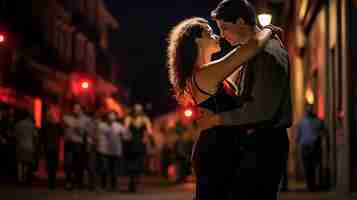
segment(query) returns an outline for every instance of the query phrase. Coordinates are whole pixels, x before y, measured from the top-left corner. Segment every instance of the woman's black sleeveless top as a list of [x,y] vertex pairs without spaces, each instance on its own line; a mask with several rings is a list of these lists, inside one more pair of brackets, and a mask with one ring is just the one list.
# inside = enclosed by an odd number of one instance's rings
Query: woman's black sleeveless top
[[202,93],[210,96],[209,98],[205,100],[198,104],[198,106],[209,110],[215,113],[219,113],[231,110],[237,108],[241,106],[240,102],[232,96],[227,93],[222,82],[219,87],[215,94],[210,94],[199,87],[194,77],[193,81],[198,90]]

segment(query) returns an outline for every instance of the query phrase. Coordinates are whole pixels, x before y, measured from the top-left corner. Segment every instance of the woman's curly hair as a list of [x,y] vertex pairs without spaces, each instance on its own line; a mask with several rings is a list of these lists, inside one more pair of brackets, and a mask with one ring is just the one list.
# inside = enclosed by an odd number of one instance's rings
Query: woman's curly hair
[[197,59],[198,53],[198,47],[195,39],[202,37],[202,32],[207,29],[208,21],[202,18],[197,17],[193,17],[182,21],[173,28],[169,34],[167,54],[168,58],[168,68],[169,78],[172,85],[174,94],[179,103],[184,105],[193,104],[192,91],[189,82],[192,76],[195,69],[195,63]]

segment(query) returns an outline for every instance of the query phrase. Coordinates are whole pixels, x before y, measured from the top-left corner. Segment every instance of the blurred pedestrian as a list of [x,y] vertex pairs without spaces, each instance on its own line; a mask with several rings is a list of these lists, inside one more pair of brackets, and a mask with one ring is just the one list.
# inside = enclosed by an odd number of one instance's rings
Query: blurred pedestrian
[[31,184],[32,174],[33,165],[35,164],[35,155],[36,151],[35,142],[37,135],[37,131],[35,127],[34,121],[30,114],[26,111],[23,111],[21,118],[15,125],[14,132],[16,139],[17,166],[18,168],[18,182],[21,184]]
[[83,188],[83,180],[84,164],[83,159],[85,147],[84,141],[85,135],[85,129],[81,125],[85,124],[81,119],[83,113],[81,106],[78,104],[74,104],[71,112],[66,114],[63,116],[64,130],[64,143],[65,163],[66,183],[65,188],[71,190],[75,185],[79,188]]
[[297,132],[296,141],[300,148],[303,164],[306,181],[306,186],[309,191],[316,191],[316,174],[318,169],[321,165],[321,134],[324,129],[323,122],[317,117],[313,111],[313,105],[307,105],[306,113],[302,120],[299,123]]
[[149,118],[144,112],[142,104],[135,104],[134,109],[132,114],[126,117],[125,122],[125,127],[129,130],[131,134],[131,138],[128,144],[128,149],[125,161],[126,163],[129,176],[129,192],[136,192],[138,183],[140,177],[144,172],[144,165],[146,153],[146,144],[148,141],[148,134],[152,133],[151,123]]
[[109,143],[109,157],[108,155],[109,176],[111,184],[111,187],[113,191],[120,191],[120,189],[116,187],[118,186],[117,182],[119,173],[121,170],[121,165],[123,153],[123,140],[128,140],[130,136],[127,129],[118,120],[117,114],[114,112],[110,112],[108,115],[108,119],[110,128]]
[[96,186],[97,178],[96,165],[97,167],[97,145],[96,128],[96,124],[95,113],[93,112],[87,112],[85,116],[86,117],[82,119],[83,121],[83,126],[85,126],[84,144],[85,148],[84,153],[84,157],[83,159],[85,164],[84,165],[84,171],[87,172],[88,182],[87,186],[90,191],[94,190]]
[[48,179],[48,186],[50,190],[52,190],[56,188],[56,181],[57,183],[56,173],[58,168],[59,156],[59,149],[60,135],[61,135],[63,131],[59,121],[55,119],[54,113],[51,113],[51,110],[48,110],[45,116],[43,125],[41,133],[42,142],[44,145],[44,149],[46,160],[47,171]]
[[110,150],[111,130],[110,126],[108,122],[108,119],[106,114],[100,114],[102,115],[98,116],[96,128],[97,148],[97,172],[100,178],[101,182],[101,188],[103,189],[107,189],[107,178],[110,173],[109,164],[110,166]]

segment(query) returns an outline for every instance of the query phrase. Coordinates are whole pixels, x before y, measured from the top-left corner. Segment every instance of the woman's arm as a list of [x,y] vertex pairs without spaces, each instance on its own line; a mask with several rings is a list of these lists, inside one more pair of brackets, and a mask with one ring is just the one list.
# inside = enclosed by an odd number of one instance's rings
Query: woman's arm
[[220,59],[214,61],[207,64],[201,69],[195,73],[195,77],[198,84],[202,89],[208,92],[213,93],[216,91],[218,84],[234,72],[238,68],[244,63],[256,55],[265,45],[271,37],[273,32],[271,28],[264,28],[258,32],[245,44],[240,46],[239,50],[236,48]]
[[152,124],[149,118],[147,117],[145,117],[145,121],[144,119],[146,127],[149,134],[152,134],[153,133],[152,128]]
[[129,129],[131,122],[131,116],[130,118],[129,116],[125,118],[124,121],[124,127],[128,129]]

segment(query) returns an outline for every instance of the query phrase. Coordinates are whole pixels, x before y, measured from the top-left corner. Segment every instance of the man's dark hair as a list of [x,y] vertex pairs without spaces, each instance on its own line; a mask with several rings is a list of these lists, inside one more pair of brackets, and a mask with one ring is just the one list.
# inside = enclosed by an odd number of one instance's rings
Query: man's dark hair
[[223,1],[219,3],[217,7],[211,12],[211,16],[212,18],[221,20],[229,22],[236,23],[236,22],[238,18],[242,18],[248,25],[252,25],[253,26],[257,25],[256,14],[255,8],[246,0],[223,0]]

